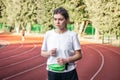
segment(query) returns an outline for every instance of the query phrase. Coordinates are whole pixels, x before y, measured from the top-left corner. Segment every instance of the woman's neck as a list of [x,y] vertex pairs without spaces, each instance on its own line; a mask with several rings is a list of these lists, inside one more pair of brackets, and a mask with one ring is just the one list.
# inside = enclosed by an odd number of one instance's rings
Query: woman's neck
[[67,29],[65,28],[63,29],[57,29],[54,31],[58,33],[61,34],[67,31]]

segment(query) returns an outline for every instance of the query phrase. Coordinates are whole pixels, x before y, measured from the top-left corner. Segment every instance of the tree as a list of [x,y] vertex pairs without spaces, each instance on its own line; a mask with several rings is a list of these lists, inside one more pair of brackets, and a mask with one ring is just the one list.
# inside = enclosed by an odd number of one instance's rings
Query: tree
[[[28,27],[29,25],[28,29],[32,29],[31,28],[31,24],[37,24],[44,25],[46,30],[50,29],[47,27],[52,24],[53,24],[53,10],[58,7],[64,7],[69,11],[70,15],[70,21],[75,24],[77,24],[76,28],[77,27],[78,29],[78,26],[82,21],[85,17],[84,12],[85,14],[85,5],[83,1],[84,0],[0,0],[4,3],[5,7],[4,12],[3,10],[2,14],[4,21],[5,24],[6,22],[6,25],[13,26],[15,26],[15,29],[16,27],[19,32],[18,28],[19,29],[23,21]],[[13,6],[14,4],[14,8]],[[78,30],[77,28],[76,30]],[[27,30],[29,31],[31,30]]]
[[93,24],[95,28],[97,28],[99,32],[103,34],[105,33],[110,34],[114,34],[116,33],[120,35],[120,28],[119,30],[120,24],[119,26],[120,22],[120,18],[119,20],[120,16],[120,6],[119,8],[120,4],[120,1],[118,0],[85,0],[86,6],[87,4],[87,10],[89,15],[89,19],[92,21],[92,25]]
[[86,19],[86,13],[85,9],[86,5],[85,5],[83,0],[66,0],[65,4],[63,6],[68,9],[70,16],[70,21],[74,23],[76,33],[77,32],[78,32],[80,26],[78,25],[80,25],[82,21]]

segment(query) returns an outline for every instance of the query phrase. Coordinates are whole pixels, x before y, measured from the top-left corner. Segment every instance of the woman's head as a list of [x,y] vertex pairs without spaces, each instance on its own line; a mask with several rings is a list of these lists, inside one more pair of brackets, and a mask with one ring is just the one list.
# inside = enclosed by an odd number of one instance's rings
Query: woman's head
[[61,7],[58,8],[54,10],[54,15],[57,14],[61,14],[63,17],[64,15],[64,17],[66,20],[69,19],[69,15],[66,9]]
[[69,21],[69,15],[66,9],[65,9],[61,7],[58,8],[54,10],[54,21],[55,25],[57,28],[63,30],[61,29],[67,28],[67,24]]

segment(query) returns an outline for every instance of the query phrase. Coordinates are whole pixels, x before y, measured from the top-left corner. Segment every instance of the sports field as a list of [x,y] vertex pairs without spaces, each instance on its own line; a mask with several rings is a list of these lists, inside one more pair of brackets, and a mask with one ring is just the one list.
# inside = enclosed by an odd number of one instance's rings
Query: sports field
[[[40,54],[40,50],[43,39],[43,37],[27,36],[25,37],[25,41],[21,41],[21,36],[17,35],[5,34],[0,34],[0,80],[47,80],[47,72],[45,68],[46,66],[46,58],[43,58]],[[76,63],[77,65],[77,70],[79,78],[79,80],[120,80],[120,47],[114,47],[109,45],[105,45],[93,43],[83,42],[82,40],[81,44],[83,56],[83,58]]]

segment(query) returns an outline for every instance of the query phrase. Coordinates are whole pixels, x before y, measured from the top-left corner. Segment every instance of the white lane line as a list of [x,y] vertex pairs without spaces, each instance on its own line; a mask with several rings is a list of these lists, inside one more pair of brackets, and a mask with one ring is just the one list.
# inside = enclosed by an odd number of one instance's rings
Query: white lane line
[[17,62],[11,64],[6,66],[0,67],[0,69],[5,68],[19,64],[24,62],[27,61],[31,60],[40,56],[41,55],[37,55],[35,56],[30,58]]
[[5,60],[10,58],[19,56],[29,52],[35,49],[36,47],[36,45],[34,45],[34,47],[29,50],[26,51],[20,54],[13,55],[6,58],[4,58],[0,59],[1,60]]
[[21,48],[22,46],[23,48],[23,44],[20,44],[20,46],[14,49],[7,50],[6,52],[2,52],[2,54],[14,51]]
[[[106,48],[106,49],[116,53],[120,55],[120,52],[116,51],[112,49],[110,49],[104,46],[104,47],[99,45],[100,46],[98,47]],[[95,45],[95,46],[99,46],[97,45]]]
[[104,64],[104,56],[103,55],[99,50],[89,46],[89,48],[90,48],[96,51],[100,54],[101,58],[102,61],[100,66],[96,73],[92,76],[90,80],[93,80],[99,73],[102,69]]
[[37,66],[23,71],[13,75],[2,79],[3,80],[7,80],[11,78],[15,77],[28,72],[38,68],[46,64],[47,63],[42,63],[44,64],[41,64]]

